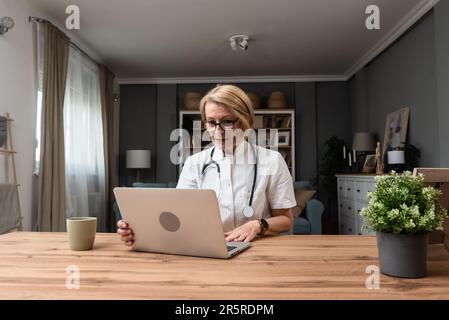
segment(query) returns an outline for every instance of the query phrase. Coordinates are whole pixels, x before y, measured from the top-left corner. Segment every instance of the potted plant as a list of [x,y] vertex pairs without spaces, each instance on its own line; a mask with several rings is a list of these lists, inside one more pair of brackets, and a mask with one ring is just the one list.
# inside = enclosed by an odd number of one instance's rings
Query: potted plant
[[442,230],[443,221],[447,216],[447,212],[439,203],[438,198],[441,192],[433,187],[425,187],[423,175],[414,176],[409,170],[400,175],[393,171],[389,174],[376,177],[376,191],[368,193],[369,206],[362,209],[361,214],[365,219],[365,225],[376,231],[381,273],[396,277],[413,278],[423,277],[426,275],[427,257],[428,233],[437,230]]

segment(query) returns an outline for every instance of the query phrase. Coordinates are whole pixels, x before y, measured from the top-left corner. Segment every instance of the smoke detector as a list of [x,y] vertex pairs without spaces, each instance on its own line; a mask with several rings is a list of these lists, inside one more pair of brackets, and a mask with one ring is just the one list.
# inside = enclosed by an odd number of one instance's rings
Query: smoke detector
[[250,37],[246,35],[245,35],[237,34],[239,35],[234,35],[229,38],[230,43],[232,50],[236,51],[238,49],[245,51],[248,49],[248,42],[250,39]]

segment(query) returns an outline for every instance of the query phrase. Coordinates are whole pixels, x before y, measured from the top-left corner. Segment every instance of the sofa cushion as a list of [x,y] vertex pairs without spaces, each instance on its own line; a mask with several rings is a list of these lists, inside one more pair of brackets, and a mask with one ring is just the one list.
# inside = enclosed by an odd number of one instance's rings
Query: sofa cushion
[[165,183],[148,183],[138,182],[134,182],[133,185],[133,187],[140,188],[166,188],[169,186]]
[[304,218],[302,217],[300,217],[293,220],[293,234],[310,234],[311,232],[311,226],[309,222]]
[[177,182],[169,182],[167,186],[169,188],[176,188],[177,186]]
[[302,212],[306,207],[307,206],[307,202],[311,199],[316,192],[315,190],[297,189],[295,191],[295,197],[297,204],[297,206],[293,209],[292,210],[293,215],[295,218],[300,216]]
[[297,180],[299,181],[294,181],[294,189],[310,189],[311,187],[311,183],[309,181],[303,180]]

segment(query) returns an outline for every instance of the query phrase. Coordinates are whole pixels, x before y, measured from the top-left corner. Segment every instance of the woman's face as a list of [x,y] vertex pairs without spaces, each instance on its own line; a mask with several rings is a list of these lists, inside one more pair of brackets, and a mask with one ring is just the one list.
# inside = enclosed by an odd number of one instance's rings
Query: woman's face
[[[234,131],[239,128],[240,128],[240,124],[236,116],[231,113],[226,107],[220,104],[213,102],[207,102],[205,106],[205,115],[206,121],[205,126],[207,131],[208,131],[215,146],[223,150],[232,150],[235,146],[235,139],[231,139],[234,137]],[[218,123],[222,125],[218,125]]]

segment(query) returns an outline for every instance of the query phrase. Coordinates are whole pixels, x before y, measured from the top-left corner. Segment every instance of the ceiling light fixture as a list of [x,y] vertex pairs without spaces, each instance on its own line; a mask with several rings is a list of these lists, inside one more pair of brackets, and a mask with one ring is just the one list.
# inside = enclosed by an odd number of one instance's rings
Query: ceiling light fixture
[[0,35],[1,35],[5,34],[8,30],[14,27],[14,23],[15,24],[13,19],[9,17],[4,17],[0,19]]
[[237,34],[239,35],[234,35],[229,38],[230,43],[232,50],[236,51],[238,48],[244,51],[246,51],[248,48],[248,42],[250,39],[250,37],[246,35]]

